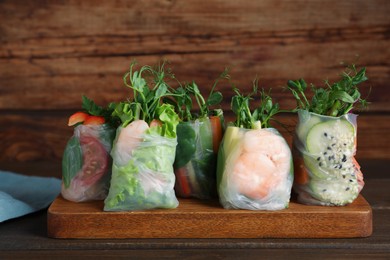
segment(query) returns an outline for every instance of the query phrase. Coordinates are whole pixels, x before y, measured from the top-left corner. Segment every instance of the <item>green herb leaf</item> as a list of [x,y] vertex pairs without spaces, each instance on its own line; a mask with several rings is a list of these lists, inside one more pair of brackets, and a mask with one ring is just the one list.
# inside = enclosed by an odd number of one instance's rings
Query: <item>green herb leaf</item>
[[209,106],[212,106],[217,105],[221,103],[223,99],[223,96],[221,92],[213,92],[209,97],[206,104]]
[[158,89],[157,89],[155,94],[155,98],[159,98],[163,97],[166,93],[168,89],[166,84],[161,84]]
[[[214,84],[207,99],[203,96],[198,86],[194,81],[188,84],[183,85],[179,83],[180,86],[173,92],[172,96],[175,100],[177,105],[175,107],[182,121],[189,121],[195,118],[204,118],[210,115],[211,111],[211,107],[220,104],[223,99],[222,92],[214,92],[215,87],[220,79],[228,79],[229,75],[227,74],[228,70],[226,68],[225,70],[214,83]],[[193,110],[194,101],[198,106],[199,110],[199,114],[195,114]]]
[[289,80],[287,83],[287,87],[291,92],[297,102],[297,109],[301,109],[323,115],[335,116],[335,117],[344,115],[353,109],[354,104],[359,103],[363,105],[367,104],[366,100],[361,99],[361,95],[357,85],[367,80],[365,73],[367,69],[363,68],[357,71],[355,65],[350,65],[342,75],[340,81],[331,84],[327,81],[325,81],[326,88],[318,88],[313,85],[311,89],[314,94],[310,102],[309,103],[305,95],[306,85],[305,80],[301,79],[295,81]]
[[100,106],[99,106],[92,100],[83,95],[82,98],[82,107],[88,114],[96,116],[102,116],[103,114],[104,109]]
[[330,93],[330,99],[333,100],[340,100],[344,102],[350,103],[354,103],[355,101],[355,99],[346,92],[344,91],[334,91]]

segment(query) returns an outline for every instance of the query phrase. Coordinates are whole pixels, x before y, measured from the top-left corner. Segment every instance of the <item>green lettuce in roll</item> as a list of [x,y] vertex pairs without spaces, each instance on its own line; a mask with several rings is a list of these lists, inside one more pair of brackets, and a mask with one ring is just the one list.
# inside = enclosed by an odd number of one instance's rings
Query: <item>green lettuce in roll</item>
[[[176,129],[179,119],[172,106],[160,102],[161,98],[168,94],[167,84],[163,81],[164,75],[164,70],[156,70],[148,66],[144,66],[138,71],[133,71],[134,62],[129,71],[124,77],[124,83],[134,91],[134,101],[118,103],[113,114],[121,119],[122,124],[118,129],[111,153],[113,160],[111,183],[108,195],[104,203],[104,211],[115,211],[138,210],[158,208],[176,208],[178,204],[174,191],[175,176],[173,170],[177,140]],[[154,87],[150,88],[143,74],[155,76]]]
[[[216,187],[216,168],[217,156],[219,145],[222,139],[224,124],[223,111],[220,109],[211,109],[222,101],[222,93],[214,90],[219,80],[229,78],[227,68],[215,81],[209,93],[208,97],[204,97],[196,83],[194,82],[180,86],[174,90],[169,102],[173,104],[180,118],[180,122],[177,128],[178,142],[174,166],[176,178],[175,190],[177,195],[181,197],[192,197],[202,199],[209,199],[217,196]],[[194,110],[197,105],[198,111]]]

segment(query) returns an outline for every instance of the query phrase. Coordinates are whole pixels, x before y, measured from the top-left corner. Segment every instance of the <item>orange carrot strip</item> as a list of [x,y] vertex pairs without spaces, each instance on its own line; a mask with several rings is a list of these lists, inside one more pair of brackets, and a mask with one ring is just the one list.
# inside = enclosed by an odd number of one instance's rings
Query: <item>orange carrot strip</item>
[[214,153],[217,153],[221,142],[223,133],[222,132],[222,127],[220,117],[216,116],[210,116],[210,121],[213,139],[213,149]]
[[302,156],[297,153],[299,152],[295,150],[297,149],[293,147],[292,152],[293,156],[294,168],[294,182],[299,185],[303,185],[309,182],[309,174],[305,166],[304,161]]
[[185,167],[185,166],[178,169],[175,169],[176,180],[175,187],[177,193],[182,197],[188,197],[191,195],[191,191],[190,186],[188,182],[187,176],[188,176],[187,170]]

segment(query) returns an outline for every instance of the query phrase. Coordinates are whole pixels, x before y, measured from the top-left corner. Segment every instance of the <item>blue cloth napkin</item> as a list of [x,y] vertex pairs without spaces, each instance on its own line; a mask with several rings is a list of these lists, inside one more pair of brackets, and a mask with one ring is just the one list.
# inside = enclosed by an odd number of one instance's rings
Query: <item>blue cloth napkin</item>
[[25,215],[45,208],[49,206],[60,192],[61,188],[61,180],[50,177],[46,177],[28,176],[4,171],[0,171],[0,222]]

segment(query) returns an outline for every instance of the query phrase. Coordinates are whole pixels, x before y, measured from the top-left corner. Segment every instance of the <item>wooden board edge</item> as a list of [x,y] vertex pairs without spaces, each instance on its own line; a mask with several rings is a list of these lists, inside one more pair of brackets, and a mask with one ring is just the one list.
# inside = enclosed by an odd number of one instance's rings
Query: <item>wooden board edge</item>
[[[147,223],[144,216],[133,214],[122,214],[113,218],[109,218],[107,213],[90,215],[86,213],[74,214],[69,214],[53,211],[51,205],[48,210],[48,236],[52,238],[97,239],[152,238],[271,238],[354,238],[371,236],[373,231],[372,224],[372,209],[366,200],[362,197],[360,202],[361,206],[358,212],[345,212],[341,214],[318,214],[314,213],[291,214],[287,217],[286,213],[274,214],[270,222],[270,214],[255,212],[251,214],[241,214],[237,212],[233,218],[231,214],[214,214],[202,213],[194,215],[178,214],[171,213],[166,215],[160,214],[148,214]],[[302,222],[303,218],[308,222]],[[344,223],[339,226],[339,222]]]

